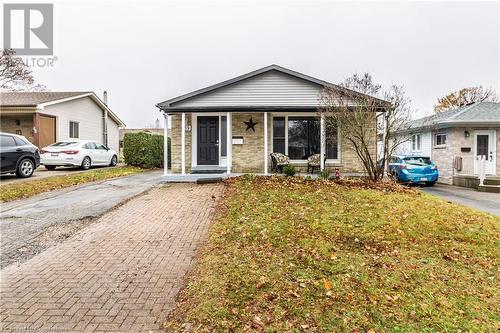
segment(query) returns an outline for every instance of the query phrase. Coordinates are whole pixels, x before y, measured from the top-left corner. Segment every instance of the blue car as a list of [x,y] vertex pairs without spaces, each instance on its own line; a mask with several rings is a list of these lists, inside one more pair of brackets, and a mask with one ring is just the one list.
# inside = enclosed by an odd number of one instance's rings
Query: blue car
[[428,157],[416,155],[409,155],[405,156],[391,156],[389,160],[388,167],[389,173],[395,177],[399,181],[405,183],[414,183],[423,184],[431,186],[435,184],[439,176],[437,167]]

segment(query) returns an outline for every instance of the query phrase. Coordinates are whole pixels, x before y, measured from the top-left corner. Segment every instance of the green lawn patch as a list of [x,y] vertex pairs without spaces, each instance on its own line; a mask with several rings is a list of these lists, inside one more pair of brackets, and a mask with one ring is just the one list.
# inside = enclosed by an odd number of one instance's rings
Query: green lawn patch
[[42,193],[85,183],[102,180],[129,175],[144,171],[141,168],[128,166],[121,167],[117,167],[100,169],[93,169],[85,172],[44,178],[35,180],[29,180],[8,184],[0,185],[0,202],[5,202],[12,201],[17,199],[26,198]]
[[248,176],[227,182],[225,199],[196,265],[179,297],[178,305],[164,325],[167,331],[218,332],[448,332],[497,332],[500,323],[498,270],[500,218],[495,217],[400,186],[367,185],[357,182],[338,184],[328,181],[281,177],[265,178]]

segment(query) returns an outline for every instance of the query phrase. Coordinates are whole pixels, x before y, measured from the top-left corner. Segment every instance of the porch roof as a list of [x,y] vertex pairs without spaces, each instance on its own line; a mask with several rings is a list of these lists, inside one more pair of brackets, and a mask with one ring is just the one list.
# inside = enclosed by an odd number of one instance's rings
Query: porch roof
[[162,111],[169,113],[173,113],[184,112],[188,113],[193,112],[200,113],[207,112],[230,112],[234,113],[241,112],[239,113],[248,112],[318,112],[316,107],[303,106],[305,107],[297,106],[210,106],[202,107],[198,106],[194,107],[188,106],[190,107],[173,107],[163,108]]

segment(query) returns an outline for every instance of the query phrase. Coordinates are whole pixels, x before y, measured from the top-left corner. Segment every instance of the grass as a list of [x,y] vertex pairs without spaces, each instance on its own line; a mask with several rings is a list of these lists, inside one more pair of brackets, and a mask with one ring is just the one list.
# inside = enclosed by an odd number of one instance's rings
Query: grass
[[486,332],[498,332],[500,327],[498,271],[500,218],[495,217],[409,189],[394,185],[387,188],[368,188],[358,183],[336,184],[332,182],[281,177],[268,179],[244,177],[227,184],[225,205],[220,210],[196,265],[179,297],[177,306],[164,325],[166,331],[219,332]]
[[129,166],[122,166],[124,167],[119,167],[99,169],[93,169],[85,172],[44,178],[39,179],[0,185],[0,202],[5,202],[12,201],[17,199],[26,198],[42,193],[85,183],[102,180],[129,175],[144,171],[141,168]]

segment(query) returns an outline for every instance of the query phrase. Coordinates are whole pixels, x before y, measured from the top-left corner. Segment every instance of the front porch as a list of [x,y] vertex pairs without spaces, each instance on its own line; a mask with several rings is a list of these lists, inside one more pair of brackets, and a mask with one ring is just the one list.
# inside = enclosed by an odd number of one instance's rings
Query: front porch
[[494,160],[487,157],[487,155],[478,156],[462,155],[458,155],[454,157],[453,166],[452,184],[458,186],[475,189],[479,191],[486,192],[500,193],[500,176],[496,176],[496,168]]
[[[172,142],[170,155],[172,170],[165,170],[165,175],[187,176],[192,174],[201,175],[226,175],[249,173],[268,175],[271,169],[271,161],[270,154],[277,151],[290,156],[290,164],[294,165],[298,172],[306,172],[308,164],[306,158],[316,153],[329,158],[322,159],[319,167],[316,171],[323,170],[327,167],[336,168],[342,167],[340,153],[340,142],[336,137],[334,145],[328,144],[325,133],[325,119],[317,113],[315,109],[306,110],[285,112],[281,110],[265,111],[248,110],[224,112],[194,112],[171,113],[165,118],[165,122],[171,119],[170,134],[167,123],[164,127],[165,135],[170,135]],[[169,155],[165,146],[165,157]]]

